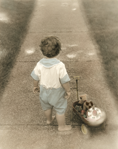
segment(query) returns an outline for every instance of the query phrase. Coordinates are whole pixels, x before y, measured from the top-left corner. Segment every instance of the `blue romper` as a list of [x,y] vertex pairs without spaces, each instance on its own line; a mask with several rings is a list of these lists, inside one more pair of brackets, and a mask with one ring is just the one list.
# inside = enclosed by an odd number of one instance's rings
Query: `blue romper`
[[56,109],[55,110],[58,114],[62,114],[66,112],[65,111],[67,107],[67,101],[64,97],[65,93],[65,89],[60,85],[70,81],[70,79],[67,73],[64,63],[63,63],[59,60],[55,58],[49,58],[51,59],[42,58],[37,64],[31,74],[34,80],[40,80],[40,100],[41,106],[43,110],[47,110],[52,108]]

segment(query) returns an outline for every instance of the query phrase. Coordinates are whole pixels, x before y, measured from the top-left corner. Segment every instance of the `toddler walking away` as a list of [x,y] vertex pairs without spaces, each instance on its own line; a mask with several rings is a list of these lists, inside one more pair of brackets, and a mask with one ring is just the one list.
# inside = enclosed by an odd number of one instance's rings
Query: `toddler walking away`
[[[32,78],[34,79],[33,84],[34,85],[33,92],[40,92],[40,100],[41,106],[45,113],[47,120],[47,124],[51,124],[51,123],[55,117],[55,116],[52,116],[52,110],[53,108],[56,112],[56,118],[58,123],[58,131],[64,131],[71,130],[71,125],[66,125],[65,120],[65,113],[67,106],[67,99],[69,99],[70,95],[70,87],[69,83],[70,79],[66,70],[64,63],[57,59],[56,57],[60,52],[61,48],[61,44],[58,38],[54,36],[49,36],[51,37],[47,37],[42,40],[40,46],[42,52],[44,56],[36,65],[34,69],[31,74]],[[40,88],[39,85],[39,83],[40,84]]]

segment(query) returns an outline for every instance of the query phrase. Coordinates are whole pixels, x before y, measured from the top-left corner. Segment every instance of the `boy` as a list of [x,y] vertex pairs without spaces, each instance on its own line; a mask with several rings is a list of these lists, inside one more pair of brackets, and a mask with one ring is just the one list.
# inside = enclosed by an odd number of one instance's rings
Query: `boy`
[[[69,83],[70,79],[68,75],[64,64],[59,60],[55,57],[60,53],[61,48],[61,44],[58,38],[53,36],[49,36],[51,37],[47,37],[42,40],[40,46],[42,52],[44,56],[44,58],[39,61],[32,72],[31,75],[32,76],[34,80],[33,84],[34,84],[33,92],[40,92],[40,100],[41,106],[45,113],[47,120],[47,124],[51,124],[51,123],[55,117],[53,116],[52,115],[52,109],[53,107],[56,112],[56,117],[58,124],[58,131],[62,131],[71,130],[71,126],[65,124],[65,113],[67,106],[67,100],[70,96],[70,88]],[[40,89],[38,85],[40,79]]]

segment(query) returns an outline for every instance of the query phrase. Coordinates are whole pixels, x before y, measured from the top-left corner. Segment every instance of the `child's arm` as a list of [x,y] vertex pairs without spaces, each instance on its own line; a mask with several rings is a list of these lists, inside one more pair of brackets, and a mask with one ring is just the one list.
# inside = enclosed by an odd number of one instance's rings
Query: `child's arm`
[[70,90],[70,86],[69,82],[67,82],[63,84],[62,85],[66,92],[65,98],[68,99],[69,99],[71,94]]
[[40,89],[38,83],[39,85],[39,80],[33,80],[33,87],[34,85],[33,90],[34,93],[39,92],[40,92]]

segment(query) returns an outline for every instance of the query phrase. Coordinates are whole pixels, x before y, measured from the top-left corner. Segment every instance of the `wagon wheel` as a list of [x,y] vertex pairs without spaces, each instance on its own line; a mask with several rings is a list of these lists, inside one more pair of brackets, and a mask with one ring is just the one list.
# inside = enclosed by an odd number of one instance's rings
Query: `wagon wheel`
[[81,128],[82,133],[86,135],[88,132],[88,131],[87,127],[83,124],[82,123]]

